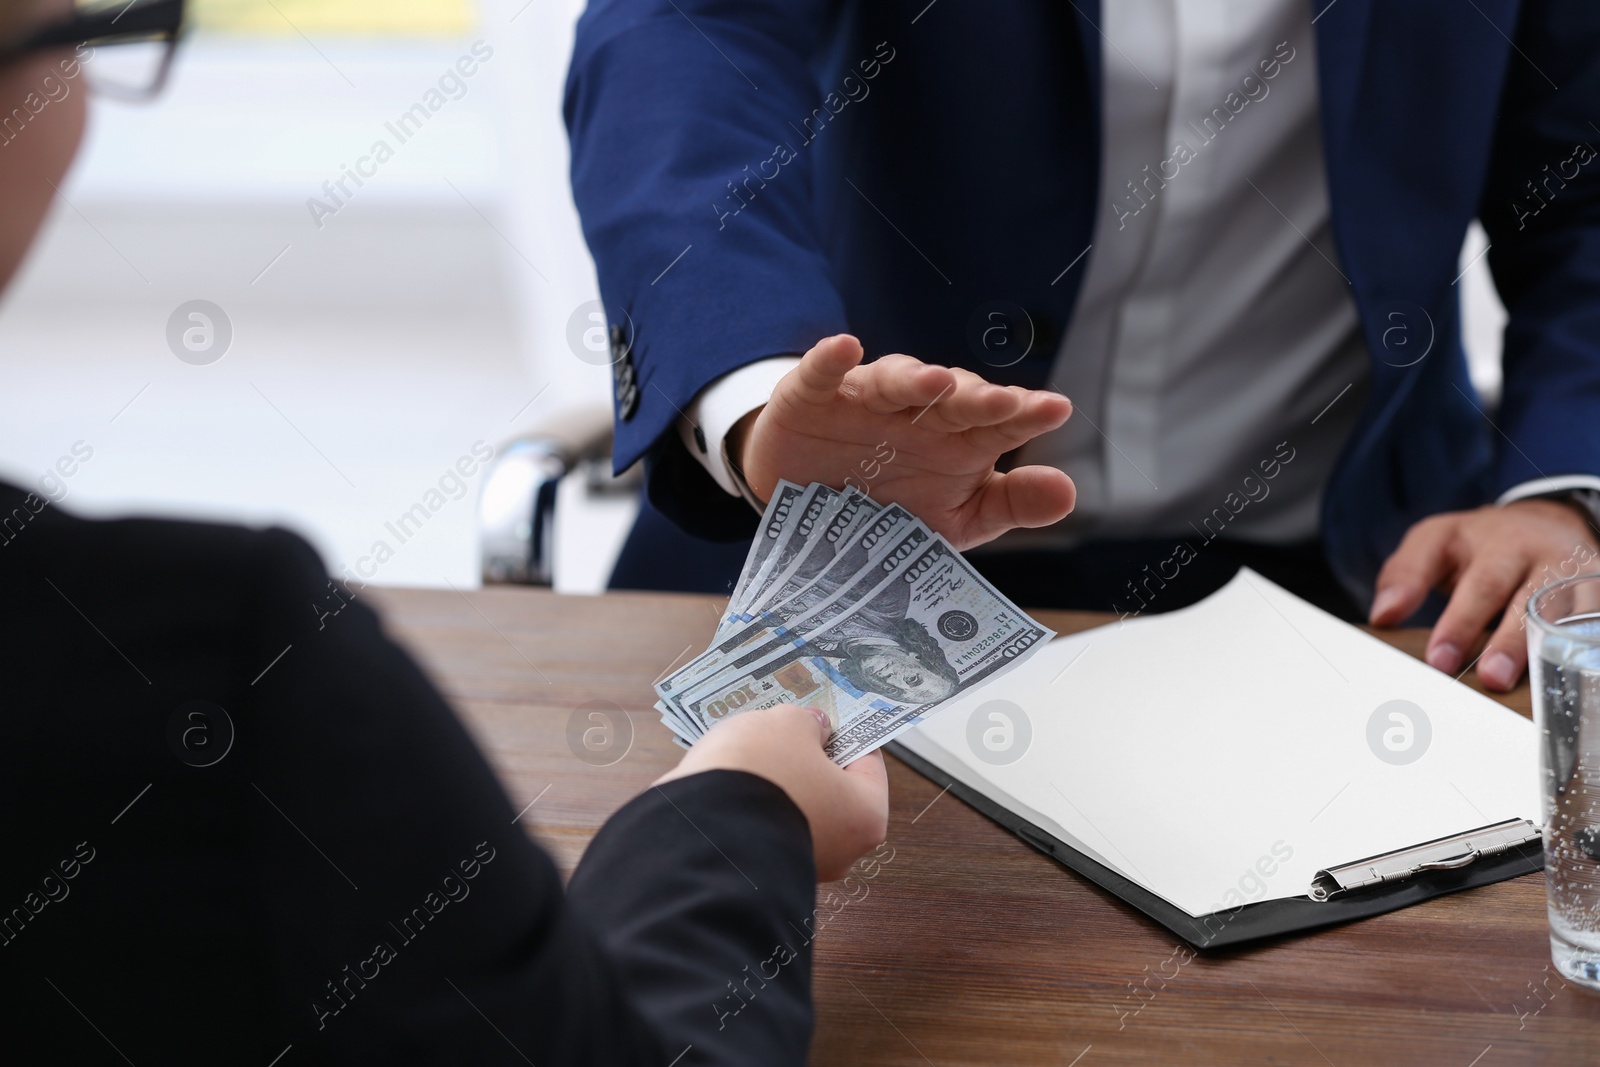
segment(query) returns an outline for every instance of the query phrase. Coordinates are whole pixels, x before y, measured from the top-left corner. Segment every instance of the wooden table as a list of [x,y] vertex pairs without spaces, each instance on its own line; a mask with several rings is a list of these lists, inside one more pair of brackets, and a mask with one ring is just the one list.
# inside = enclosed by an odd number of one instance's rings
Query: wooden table
[[[1179,967],[1172,935],[890,759],[892,858],[868,884],[868,894],[842,908],[817,940],[815,1064],[936,1065],[1266,1064],[1289,1065],[1441,1064],[1450,1067],[1600,1063],[1600,998],[1563,983],[1549,967],[1543,875],[1535,874],[1303,937],[1199,957]],[[710,597],[633,595],[581,598],[505,587],[473,592],[367,591],[470,724],[532,831],[568,873],[604,818],[672,764],[679,753],[653,709],[652,680],[708,643],[722,601]],[[593,700],[619,707],[634,736],[626,755],[607,767],[577,759],[566,737],[576,708]],[[1107,621],[1089,614],[1039,613],[1040,619],[1063,633]],[[1423,631],[1383,635],[1413,655],[1423,649]],[[1528,715],[1526,684],[1504,701]]]

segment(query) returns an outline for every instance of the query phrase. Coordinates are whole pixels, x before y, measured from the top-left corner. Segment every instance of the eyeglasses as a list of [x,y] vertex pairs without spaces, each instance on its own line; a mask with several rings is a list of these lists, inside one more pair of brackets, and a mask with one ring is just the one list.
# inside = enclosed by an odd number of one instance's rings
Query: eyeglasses
[[149,100],[161,92],[167,80],[184,20],[185,0],[100,0],[79,5],[73,15],[38,28],[14,44],[0,44],[0,66],[27,55],[65,47],[87,46],[90,53],[80,56],[88,83],[96,92],[126,100]]

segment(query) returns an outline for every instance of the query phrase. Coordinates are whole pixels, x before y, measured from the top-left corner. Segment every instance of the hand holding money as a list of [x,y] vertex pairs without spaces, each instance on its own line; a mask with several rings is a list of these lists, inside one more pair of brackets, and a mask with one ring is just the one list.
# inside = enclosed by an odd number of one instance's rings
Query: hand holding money
[[829,718],[828,756],[843,766],[867,754],[952,700],[1022,662],[1053,636],[987,583],[947,541],[899,505],[883,506],[857,490],[778,482],[712,646],[656,685],[663,720],[687,748],[726,718],[787,703],[818,708]]
[[821,749],[830,731],[825,716],[813,709],[783,705],[725,719],[683,758],[677,767],[654,784],[711,770],[735,770],[762,776],[782,788],[805,816],[810,827],[819,882],[842,878],[857,859],[883,842],[887,829],[888,799],[886,775],[881,755],[875,754],[841,769],[827,759]]
[[1003,473],[994,468],[1001,455],[1066,422],[1072,404],[1058,392],[993,385],[969,371],[925,364],[907,355],[888,355],[862,366],[863,348],[853,336],[838,335],[820,341],[778,385],[767,405],[740,422],[728,439],[730,457],[760,499],[770,501],[780,479],[841,484],[861,480],[860,465],[867,456],[877,472],[870,488],[879,499],[904,505],[961,550],[985,543],[1012,528],[1045,526],[1061,520],[1072,508],[1075,490],[1069,477],[1054,467],[1030,466]]

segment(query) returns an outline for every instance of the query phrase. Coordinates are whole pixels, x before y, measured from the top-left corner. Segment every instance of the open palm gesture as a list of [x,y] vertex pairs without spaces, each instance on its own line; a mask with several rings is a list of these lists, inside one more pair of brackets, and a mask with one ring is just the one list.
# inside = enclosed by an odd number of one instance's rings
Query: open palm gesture
[[854,336],[838,335],[821,340],[777,386],[769,403],[740,422],[728,439],[730,457],[758,497],[769,499],[779,479],[863,488],[880,502],[901,504],[961,550],[984,543],[1015,527],[1044,527],[1063,519],[1073,507],[1076,491],[1069,476],[1052,467],[1030,466],[1002,473],[994,469],[999,456],[1063,424],[1071,413],[1071,402],[1058,393],[995,385],[966,370],[926,364],[907,355],[888,355],[862,366],[863,348]]

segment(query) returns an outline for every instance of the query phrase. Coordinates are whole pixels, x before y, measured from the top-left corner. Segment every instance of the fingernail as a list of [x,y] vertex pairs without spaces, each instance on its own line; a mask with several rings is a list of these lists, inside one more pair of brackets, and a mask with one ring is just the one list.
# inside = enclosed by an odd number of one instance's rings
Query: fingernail
[[1399,588],[1391,586],[1378,591],[1371,610],[1370,618],[1375,620],[1384,616],[1398,605],[1403,599],[1403,593]]
[[1515,682],[1518,671],[1512,658],[1503,652],[1496,651],[1485,656],[1479,668],[1479,673],[1484,682],[1491,687],[1499,689],[1510,689]]
[[1446,673],[1453,673],[1458,670],[1461,664],[1462,654],[1459,648],[1454,644],[1446,642],[1436,646],[1427,653],[1427,662],[1436,669]]
[[831,726],[827,713],[821,709],[813,706],[809,706],[805,709],[810,712],[820,725],[825,726]]

